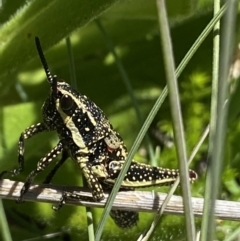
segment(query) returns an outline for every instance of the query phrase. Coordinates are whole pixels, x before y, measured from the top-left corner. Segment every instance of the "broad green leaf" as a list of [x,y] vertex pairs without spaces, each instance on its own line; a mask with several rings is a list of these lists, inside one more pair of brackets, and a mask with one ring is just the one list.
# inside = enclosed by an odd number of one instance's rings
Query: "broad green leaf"
[[116,2],[116,0],[80,1],[70,1],[66,0],[60,1],[47,1],[35,0],[24,6],[13,18],[9,23],[3,26],[0,32],[0,41],[1,39],[0,53],[1,57],[0,62],[1,69],[0,76],[3,76],[14,71],[15,69],[23,66],[27,60],[33,58],[36,54],[34,47],[34,37],[37,36],[44,42],[44,48],[47,49],[51,46],[70,34],[74,30],[79,27],[85,25],[90,21],[98,16]]

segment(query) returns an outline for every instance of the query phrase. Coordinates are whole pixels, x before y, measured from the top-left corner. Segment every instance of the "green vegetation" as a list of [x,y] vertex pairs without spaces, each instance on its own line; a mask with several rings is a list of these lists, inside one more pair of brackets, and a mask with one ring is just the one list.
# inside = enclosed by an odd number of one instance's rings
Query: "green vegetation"
[[[166,84],[165,72],[159,31],[157,10],[155,1],[134,0],[128,1],[107,0],[57,1],[45,1],[37,0],[28,2],[7,0],[0,11],[0,22],[3,24],[0,29],[0,170],[10,170],[17,166],[17,145],[20,134],[26,127],[41,121],[41,106],[49,91],[49,87],[34,45],[34,36],[39,37],[52,73],[70,83],[69,59],[65,37],[70,37],[74,59],[78,91],[89,97],[104,111],[115,128],[122,136],[129,150],[134,142],[141,127],[141,122],[146,119],[155,102],[162,92]],[[7,223],[13,240],[25,240],[38,237],[41,241],[45,235],[61,232],[59,236],[54,237],[48,240],[63,240],[69,236],[73,240],[88,240],[87,221],[85,208],[65,205],[58,213],[53,211],[50,204],[34,202],[28,202],[18,205],[14,201],[2,200],[7,219]],[[179,89],[187,152],[189,156],[211,119],[210,109],[212,94],[212,65],[213,35],[211,31],[178,78]],[[167,7],[176,68],[213,17],[212,2],[203,0],[196,4],[189,0],[180,0],[176,1],[167,1]],[[239,111],[239,87],[234,79],[231,85],[232,95],[229,108],[229,119],[224,150],[224,159],[221,178],[221,186],[218,198],[237,201],[240,197],[239,180],[240,162],[239,141],[240,136]],[[154,119],[147,136],[142,143],[134,158],[138,161],[170,168],[179,168],[175,146],[164,145],[155,135],[163,133],[164,139],[173,138],[173,132],[169,98],[167,97]],[[26,141],[25,156],[25,171],[13,179],[23,181],[42,156],[56,144],[58,137],[53,133],[44,133]],[[152,236],[152,240],[184,240],[186,236],[184,217],[169,215],[164,215]],[[109,217],[103,231],[103,240],[136,240],[152,222],[153,214],[141,213],[139,225],[131,230],[120,230]],[[193,197],[204,197],[205,185],[205,172],[209,143],[207,137],[190,166],[199,173],[199,179],[191,187]],[[82,178],[74,163],[69,159],[58,172],[53,180],[53,184],[66,185],[82,185]],[[218,240],[223,240],[239,226],[237,222],[229,221],[216,222]],[[126,87],[116,61],[107,43],[109,39],[113,44],[117,55],[128,77],[132,92]],[[96,229],[103,210],[93,209],[94,225]],[[53,165],[35,179],[35,183],[41,183]],[[136,99],[141,118],[136,114],[131,95]],[[201,219],[196,218],[196,228],[200,231]],[[170,188],[153,188],[160,192],[168,192]],[[0,221],[4,220],[4,212],[0,206]],[[99,28],[99,22],[106,33],[106,37]],[[177,188],[176,194],[181,195],[181,189]],[[93,19],[98,18],[98,24]]]

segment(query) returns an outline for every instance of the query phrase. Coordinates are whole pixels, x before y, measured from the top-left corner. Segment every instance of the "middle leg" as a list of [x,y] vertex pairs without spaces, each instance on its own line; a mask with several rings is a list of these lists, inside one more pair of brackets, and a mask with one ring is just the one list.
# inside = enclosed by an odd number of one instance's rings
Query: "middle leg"
[[49,184],[51,181],[53,177],[61,166],[62,166],[69,156],[69,155],[66,149],[63,149],[62,153],[62,157],[51,171],[50,171],[45,180],[43,183],[45,184]]

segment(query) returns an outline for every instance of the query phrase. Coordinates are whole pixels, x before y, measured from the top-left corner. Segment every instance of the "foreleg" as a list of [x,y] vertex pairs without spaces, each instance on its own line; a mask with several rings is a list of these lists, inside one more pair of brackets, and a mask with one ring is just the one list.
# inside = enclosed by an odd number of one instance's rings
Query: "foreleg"
[[37,164],[37,168],[30,173],[27,178],[20,192],[20,197],[18,198],[18,202],[21,202],[23,198],[23,196],[28,190],[34,179],[37,175],[39,173],[45,169],[55,157],[63,151],[63,145],[61,141],[60,141],[55,148],[54,148],[40,160]]
[[0,180],[4,174],[8,173],[11,173],[13,177],[14,176],[17,175],[23,171],[24,167],[24,140],[28,139],[37,134],[38,133],[42,132],[47,130],[46,126],[42,123],[38,123],[38,124],[33,125],[28,128],[23,132],[21,133],[18,144],[18,164],[19,164],[18,168],[15,169],[11,171],[3,171],[0,175]]

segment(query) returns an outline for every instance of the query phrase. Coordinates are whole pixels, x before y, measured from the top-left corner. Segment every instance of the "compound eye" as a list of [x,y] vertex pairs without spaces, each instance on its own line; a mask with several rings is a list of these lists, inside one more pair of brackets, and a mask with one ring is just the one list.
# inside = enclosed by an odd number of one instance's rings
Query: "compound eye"
[[68,95],[63,95],[61,98],[60,103],[62,110],[66,110],[64,111],[70,110],[73,106],[74,102],[72,98]]

